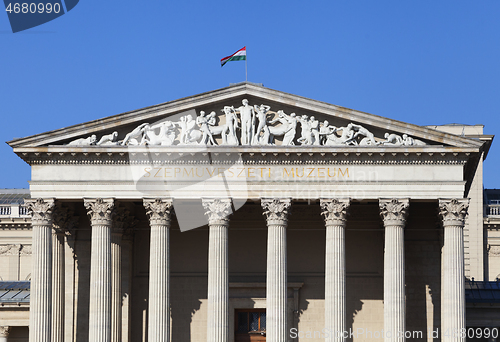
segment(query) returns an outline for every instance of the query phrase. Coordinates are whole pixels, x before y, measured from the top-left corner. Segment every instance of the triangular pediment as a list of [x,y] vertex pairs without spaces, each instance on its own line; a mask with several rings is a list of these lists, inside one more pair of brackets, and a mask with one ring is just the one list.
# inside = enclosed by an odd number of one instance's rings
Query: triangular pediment
[[[250,132],[249,137],[257,139],[250,143],[254,146],[282,146],[286,142],[287,147],[299,148],[303,145],[320,148],[329,147],[364,146],[419,147],[434,146],[479,148],[482,144],[480,141],[438,131],[433,129],[386,118],[274,90],[246,82],[205,93],[60,129],[10,141],[9,145],[15,148],[36,148],[50,146],[90,147],[94,146],[114,148],[138,144],[147,144],[161,146],[171,146],[197,144],[236,146],[245,145],[242,133],[244,127]],[[255,115],[253,124],[243,122],[242,115]],[[268,112],[260,116],[266,118],[259,127],[259,111]],[[213,137],[213,144],[202,130],[207,129]],[[253,110],[242,108],[245,98]],[[185,120],[193,120],[186,131]],[[199,119],[203,110],[205,118]],[[232,120],[234,124],[229,125],[226,121]],[[267,107],[253,108],[254,105]],[[144,131],[149,129],[149,135]]]

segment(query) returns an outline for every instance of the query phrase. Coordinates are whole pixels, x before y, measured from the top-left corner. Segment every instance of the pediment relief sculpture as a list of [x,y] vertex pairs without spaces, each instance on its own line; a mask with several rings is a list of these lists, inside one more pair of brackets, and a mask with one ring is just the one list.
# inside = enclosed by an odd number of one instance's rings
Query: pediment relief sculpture
[[[214,110],[208,114],[203,111],[199,111],[199,115],[195,117],[190,114],[181,116],[178,121],[163,120],[155,124],[142,123],[124,136],[122,140],[118,140],[118,131],[103,136],[98,140],[95,134],[85,138],[81,138],[68,142],[68,146],[163,146],[182,145],[231,146],[271,146],[275,145],[288,146],[298,145],[303,146],[421,146],[427,143],[411,137],[406,134],[385,133],[384,138],[376,137],[371,131],[359,124],[351,122],[344,127],[337,127],[332,125],[325,119],[322,123],[313,116],[301,115],[294,113],[287,114],[283,110],[273,111],[269,105],[250,105],[247,99],[243,99],[241,107],[223,106],[220,118]],[[298,124],[300,124],[300,131],[297,139]]]

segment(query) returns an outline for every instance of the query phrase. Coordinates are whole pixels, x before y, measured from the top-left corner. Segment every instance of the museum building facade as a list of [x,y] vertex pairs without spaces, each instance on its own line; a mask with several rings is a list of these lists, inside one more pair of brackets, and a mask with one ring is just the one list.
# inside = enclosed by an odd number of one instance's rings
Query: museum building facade
[[483,202],[482,165],[493,138],[482,134],[482,126],[470,126],[457,133],[455,126],[423,127],[292,95],[247,82],[229,87],[9,142],[17,154],[31,166],[30,195],[26,202],[31,215],[32,246],[29,341],[116,341],[267,341],[276,342],[308,340],[337,341],[362,341],[382,338],[388,341],[421,340],[463,341],[466,326],[465,277],[484,280]]

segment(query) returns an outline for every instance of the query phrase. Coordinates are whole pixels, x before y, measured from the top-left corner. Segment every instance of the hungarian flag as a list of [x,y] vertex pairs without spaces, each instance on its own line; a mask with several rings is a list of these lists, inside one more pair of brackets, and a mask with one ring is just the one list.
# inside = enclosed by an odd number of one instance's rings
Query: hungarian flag
[[221,59],[221,67],[225,65],[227,62],[231,61],[235,61],[246,60],[246,46],[244,47],[233,54],[229,56],[225,57]]

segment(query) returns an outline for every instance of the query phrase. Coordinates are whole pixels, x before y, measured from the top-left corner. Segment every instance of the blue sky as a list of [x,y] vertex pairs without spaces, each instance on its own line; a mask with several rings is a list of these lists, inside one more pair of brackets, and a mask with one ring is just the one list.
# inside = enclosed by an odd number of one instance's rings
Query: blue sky
[[[6,13],[0,15],[0,113],[1,117],[0,138],[5,141],[88,121],[228,86],[232,82],[245,81],[244,62],[232,62],[221,68],[218,60],[247,45],[249,81],[262,83],[267,87],[419,125],[435,125],[451,123],[484,124],[486,134],[499,134],[500,80],[500,0],[470,1],[281,1],[115,1],[82,0],[71,12],[51,22],[24,32],[12,34]],[[0,188],[27,187],[31,169],[5,144],[0,144]],[[500,151],[495,140],[484,168],[484,185],[488,188],[500,188]]]

